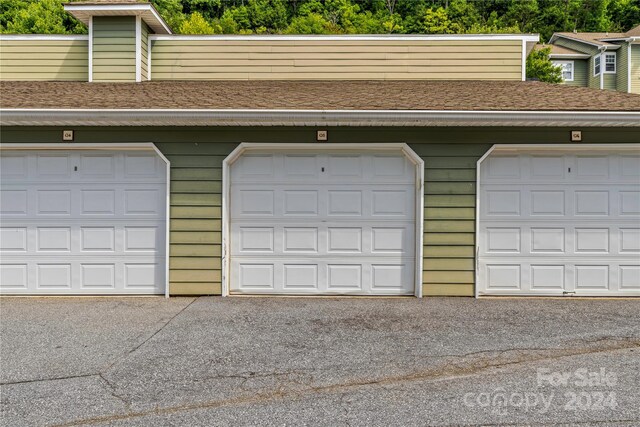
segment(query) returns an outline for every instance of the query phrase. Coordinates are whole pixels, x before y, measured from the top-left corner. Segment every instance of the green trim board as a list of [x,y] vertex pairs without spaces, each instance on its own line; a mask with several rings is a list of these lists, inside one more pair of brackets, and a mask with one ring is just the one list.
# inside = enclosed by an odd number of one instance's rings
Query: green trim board
[[[348,143],[405,142],[425,161],[425,192],[423,248],[423,295],[449,295],[474,296],[475,206],[475,170],[478,159],[495,143],[567,143],[570,129],[558,128],[369,128],[327,128],[331,143]],[[241,142],[283,142],[315,144],[315,128],[76,128],[75,142],[111,143],[118,142],[154,142],[158,148],[171,162],[170,205],[170,291],[172,295],[221,294],[221,216],[222,161]],[[8,143],[32,143],[61,142],[62,128],[4,127],[1,131],[2,141]],[[583,129],[583,141],[592,143],[637,142],[640,138],[640,129],[620,129],[612,136],[610,129]]]

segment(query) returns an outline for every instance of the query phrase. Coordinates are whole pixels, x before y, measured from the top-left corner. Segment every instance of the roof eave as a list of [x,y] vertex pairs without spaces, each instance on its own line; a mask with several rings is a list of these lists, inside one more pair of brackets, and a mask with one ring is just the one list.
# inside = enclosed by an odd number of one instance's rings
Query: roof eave
[[446,127],[455,126],[563,127],[568,126],[597,127],[640,127],[640,112],[582,111],[462,111],[408,110],[234,110],[225,109],[221,110],[128,109],[110,110],[104,109],[86,110],[72,109],[64,110],[42,109],[1,109],[0,114],[0,125],[5,126],[423,126]]
[[581,54],[575,53],[577,54],[550,54],[549,57],[551,59],[587,59],[591,57],[590,55],[585,54]]
[[588,41],[573,37],[568,36],[563,34],[554,33],[550,39],[548,44],[552,44],[558,37],[561,37],[569,40],[578,42],[597,47],[600,49],[609,50],[616,50],[621,46]]
[[133,16],[140,15],[154,31],[157,34],[172,34],[171,29],[151,3],[147,4],[131,4],[97,5],[64,3],[64,9],[85,24],[88,26],[89,16]]

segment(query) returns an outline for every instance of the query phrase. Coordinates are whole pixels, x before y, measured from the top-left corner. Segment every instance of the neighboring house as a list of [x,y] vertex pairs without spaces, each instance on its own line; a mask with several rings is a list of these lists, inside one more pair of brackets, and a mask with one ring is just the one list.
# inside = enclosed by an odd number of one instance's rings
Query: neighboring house
[[600,89],[607,89],[640,94],[640,25],[625,33],[590,33],[564,32],[554,33],[548,44],[539,47],[551,47],[550,58],[554,64],[561,66],[565,84]]
[[175,36],[150,4],[102,2],[66,5],[67,10],[89,25],[89,36],[0,36],[1,201],[0,290],[7,294],[127,294],[456,295],[640,295],[640,95],[524,81],[524,59],[539,37],[528,35],[318,36]]

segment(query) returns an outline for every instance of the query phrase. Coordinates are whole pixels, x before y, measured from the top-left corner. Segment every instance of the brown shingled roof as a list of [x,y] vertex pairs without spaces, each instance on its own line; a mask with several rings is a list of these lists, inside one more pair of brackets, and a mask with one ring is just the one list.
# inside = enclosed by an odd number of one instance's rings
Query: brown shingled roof
[[0,82],[0,105],[2,109],[207,109],[353,110],[452,110],[475,111],[640,111],[640,95],[537,82],[503,81],[409,81],[166,81],[131,83],[39,82]]
[[550,48],[550,55],[574,55],[590,57],[588,55],[578,51],[567,48],[562,46],[550,44],[538,44],[533,48],[536,50],[541,50],[546,48]]
[[627,32],[626,35],[628,37],[640,37],[640,25],[638,25]]
[[621,38],[625,37],[625,33],[596,33],[564,32],[559,32],[554,35],[559,35],[568,38],[591,43],[601,46],[616,46],[618,45],[599,40],[605,38]]

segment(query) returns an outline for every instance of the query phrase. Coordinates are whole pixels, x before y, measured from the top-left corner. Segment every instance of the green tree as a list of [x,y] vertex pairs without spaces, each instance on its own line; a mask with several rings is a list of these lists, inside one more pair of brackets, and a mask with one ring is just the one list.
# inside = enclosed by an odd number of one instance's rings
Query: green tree
[[315,12],[311,12],[303,16],[299,16],[294,18],[284,33],[291,34],[332,34],[332,27],[330,22],[326,20],[323,16]]
[[179,33],[186,34],[218,34],[222,33],[222,27],[218,24],[213,25],[204,19],[204,17],[198,12],[194,12],[186,19],[182,22],[179,28]]
[[86,29],[82,24],[65,11],[61,2],[56,0],[41,0],[36,2],[20,3],[14,4],[19,8],[12,8],[13,12],[13,16],[6,17],[3,13],[3,19],[7,19],[6,24],[1,30],[5,33],[15,33],[19,34],[24,33],[53,34],[78,33],[85,33]]
[[550,47],[532,51],[527,58],[526,63],[526,78],[537,79],[544,82],[553,83],[558,83],[562,82],[561,67],[555,65],[549,60]]
[[[554,31],[625,31],[640,23],[640,0],[150,0],[175,32],[221,32],[227,34],[274,33],[336,34],[405,33],[495,33],[527,32],[540,33],[542,41],[548,40]],[[27,33],[86,33],[86,28],[62,9],[63,0],[0,0],[0,32]]]
[[425,11],[422,22],[422,32],[429,34],[450,34],[459,32],[461,28],[456,24],[453,23],[449,18],[447,12],[444,8],[440,7],[435,9],[430,8]]
[[167,23],[171,28],[176,29],[180,28],[182,21],[187,18],[183,12],[183,6],[181,0],[151,0],[154,5],[157,9],[160,14]]

